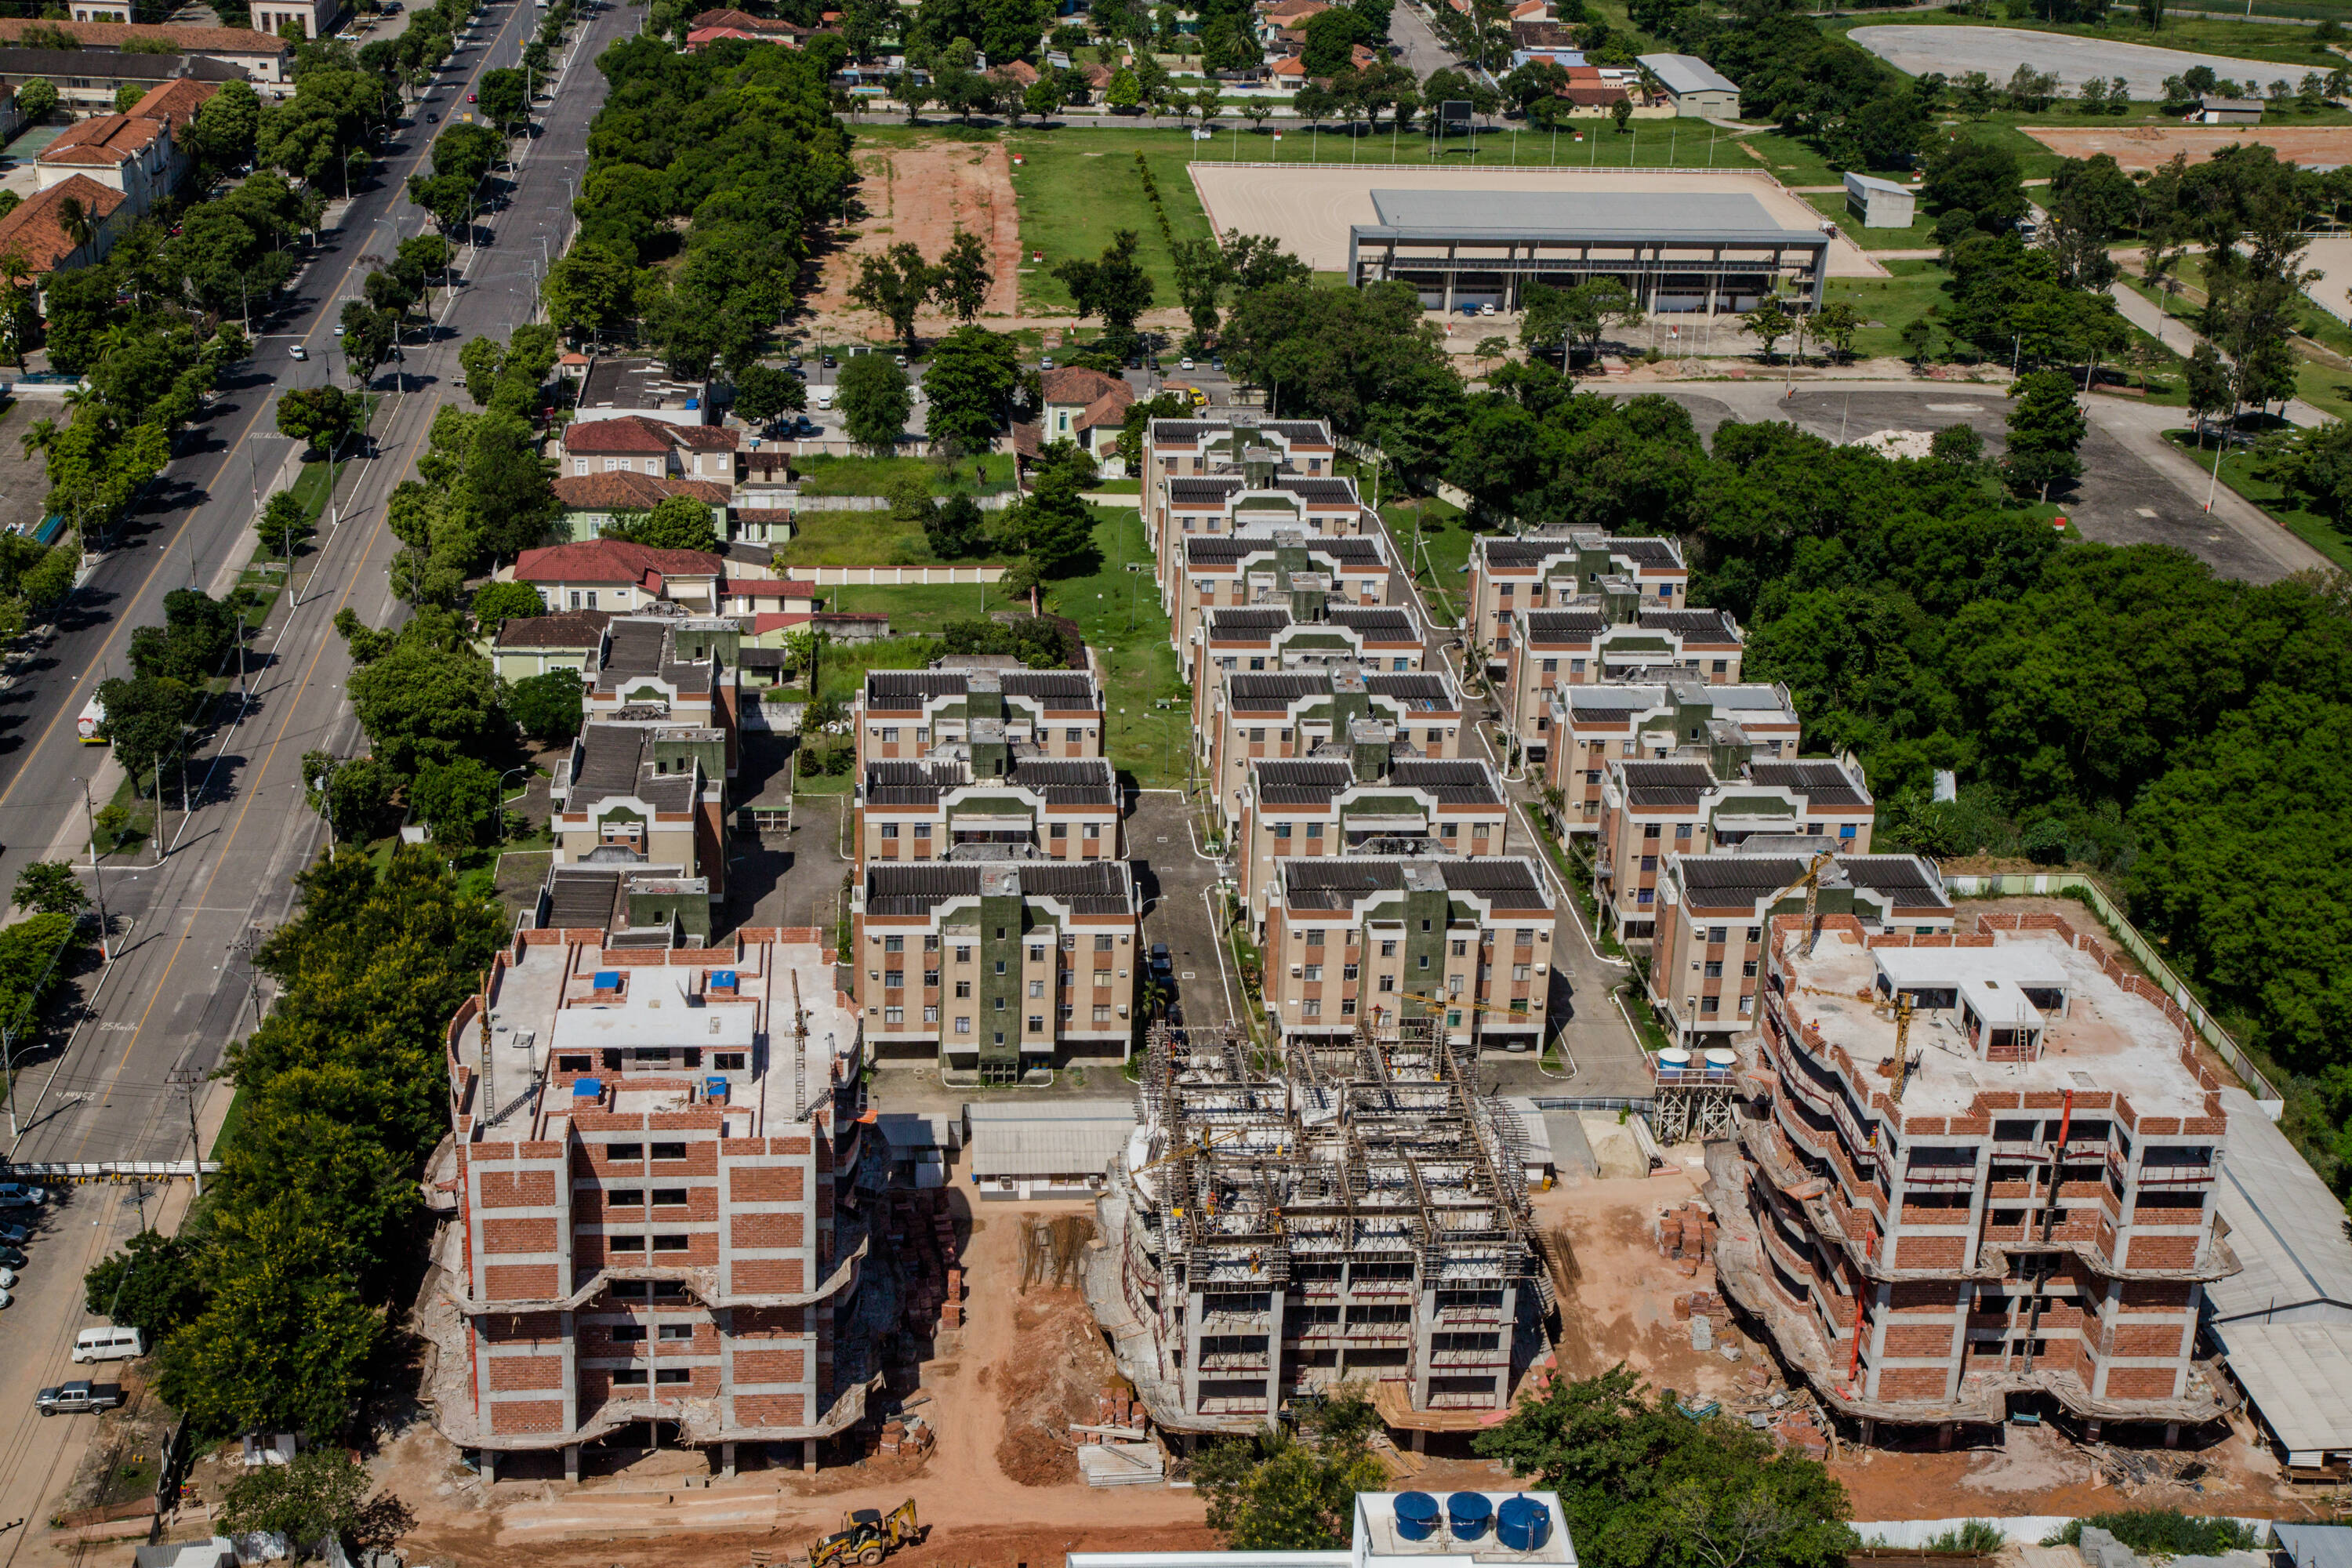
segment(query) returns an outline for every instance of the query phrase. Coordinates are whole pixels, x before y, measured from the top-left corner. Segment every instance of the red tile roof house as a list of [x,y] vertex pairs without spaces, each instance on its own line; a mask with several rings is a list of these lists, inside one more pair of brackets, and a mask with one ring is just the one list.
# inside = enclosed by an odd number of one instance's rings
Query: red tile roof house
[[1040,380],[1044,401],[1039,437],[1045,443],[1069,439],[1102,461],[1111,456],[1129,406],[1135,402],[1134,389],[1122,378],[1089,369],[1066,366],[1044,373]]
[[[54,273],[92,264],[102,258],[120,237],[128,232],[137,215],[123,194],[79,174],[34,195],[0,219],[0,256],[14,255],[22,260],[37,291]],[[68,234],[58,210],[68,198],[80,203],[92,230],[86,243]]]
[[512,568],[499,574],[536,587],[551,611],[590,609],[633,611],[667,599],[705,613],[717,613],[727,583],[727,563],[721,556],[693,552],[654,549],[623,540],[599,539],[524,551]]
[[730,536],[728,487],[712,481],[662,477],[626,469],[558,476],[552,488],[564,511],[572,540],[593,540],[602,537],[617,515],[648,512],[670,496],[687,496],[703,502],[710,510],[714,527],[722,540]]
[[726,426],[672,424],[641,416],[628,415],[566,425],[562,439],[564,456],[560,466],[562,477],[582,478],[599,473],[633,472],[655,477],[691,479],[723,486],[731,499],[736,479],[739,431]]
[[43,189],[80,175],[124,194],[137,212],[143,212],[170,193],[192,160],[175,149],[175,134],[184,136],[198,108],[219,90],[220,83],[181,79],[154,86],[126,113],[94,116],[74,123],[40,152],[37,160],[37,181]]

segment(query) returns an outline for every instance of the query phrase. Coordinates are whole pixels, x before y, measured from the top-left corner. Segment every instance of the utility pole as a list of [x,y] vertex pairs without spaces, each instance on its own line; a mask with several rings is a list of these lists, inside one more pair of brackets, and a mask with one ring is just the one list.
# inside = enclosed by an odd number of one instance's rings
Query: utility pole
[[103,897],[101,868],[96,845],[96,831],[93,808],[87,780],[81,780],[81,784],[89,832],[89,853],[95,901],[97,906],[100,937],[102,960],[110,966],[111,957],[109,921]]
[[170,1076],[170,1087],[184,1092],[191,1133],[191,1167],[195,1196],[202,1197],[202,1149],[196,1114],[196,1096],[208,1075],[193,1068],[175,1068]]

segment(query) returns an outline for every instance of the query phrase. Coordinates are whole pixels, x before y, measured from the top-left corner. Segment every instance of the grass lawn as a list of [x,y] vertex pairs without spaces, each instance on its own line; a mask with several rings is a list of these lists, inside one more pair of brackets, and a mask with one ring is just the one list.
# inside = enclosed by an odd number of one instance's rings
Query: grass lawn
[[773,553],[778,563],[803,564],[903,565],[933,563],[939,561],[919,522],[896,520],[887,510],[866,511],[803,511],[794,520],[794,536]]
[[1843,302],[1852,305],[1868,323],[1854,337],[1853,351],[1859,355],[1902,355],[1907,352],[1899,334],[1907,324],[1948,301],[1942,287],[1948,275],[1935,260],[1927,258],[1894,258],[1884,263],[1892,276],[1885,279],[1829,279],[1825,284],[1824,302]]
[[931,459],[915,457],[813,456],[794,460],[794,470],[801,494],[816,496],[885,495],[893,482],[910,476],[927,479],[933,495],[944,496],[960,490],[979,494],[1011,487],[1013,457],[1008,451],[960,461],[946,468]]
[[1210,227],[1184,167],[1198,147],[1185,129],[1010,131],[1002,133],[1010,150],[1024,160],[1011,173],[1018,201],[1024,252],[1045,254],[1044,263],[1023,268],[1022,307],[1059,312],[1073,309],[1068,290],[1050,271],[1064,259],[1092,259],[1111,244],[1117,230],[1132,229],[1139,237],[1138,258],[1152,279],[1155,305],[1172,306],[1178,303],[1172,258],[1134,161],[1139,151],[1146,157],[1176,240],[1210,237]]
[[1144,788],[1182,788],[1191,753],[1190,702],[1149,567],[1151,559],[1139,513],[1129,508],[1096,508],[1095,541],[1098,561],[1093,572],[1051,582],[1044,595],[1044,608],[1077,623],[1101,666],[1107,705],[1106,752],[1118,770]]
[[1457,626],[1465,607],[1467,576],[1461,569],[1466,565],[1476,532],[1462,510],[1434,497],[1407,497],[1384,500],[1380,511],[1400,560],[1413,558],[1413,575],[1433,617],[1442,626]]
[[[2224,457],[2220,467],[2220,480],[2262,510],[2344,570],[2352,571],[2352,532],[2332,520],[2304,510],[2288,501],[2281,487],[2257,475],[2252,455],[2239,450]],[[2167,432],[2167,438],[2193,452],[2194,437],[2185,431]],[[2210,464],[2211,449],[2209,445],[2200,461]]]
[[888,613],[894,636],[938,635],[951,622],[984,618],[988,613],[1014,607],[1013,601],[992,584],[887,586],[824,586],[820,591],[828,610],[855,614]]
[[[2109,25],[2053,24],[2028,18],[1964,16],[1947,11],[1904,11],[1898,17],[1864,13],[1826,22],[1823,30],[1840,31],[1874,24],[1990,26],[2263,61],[2326,72],[2338,60],[2308,30],[2248,21],[2173,16],[2153,34],[2137,20],[2137,13],[2116,9]],[[2312,123],[2344,122],[2340,117],[2333,121],[2315,116]],[[2287,79],[2298,83],[2301,72],[2294,69]],[[2331,7],[2333,14],[2344,18],[2346,12]]]
[[1844,195],[1822,193],[1802,198],[1825,216],[1838,222],[1843,232],[1862,248],[1868,250],[1937,248],[1933,231],[1936,220],[1920,209],[1912,225],[1904,228],[1866,228],[1848,212]]

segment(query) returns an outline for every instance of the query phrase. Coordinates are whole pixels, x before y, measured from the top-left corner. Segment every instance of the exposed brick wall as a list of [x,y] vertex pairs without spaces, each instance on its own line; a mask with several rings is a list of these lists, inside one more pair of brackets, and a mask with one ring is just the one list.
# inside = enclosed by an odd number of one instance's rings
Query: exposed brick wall
[[806,1331],[803,1325],[804,1309],[798,1307],[735,1308],[732,1314],[733,1330],[738,1339],[793,1336],[800,1335]]
[[1899,1281],[1890,1287],[1890,1305],[1895,1311],[1948,1310],[1954,1306],[1957,1291],[1950,1282]]
[[2126,1267],[2137,1268],[2185,1269],[2194,1265],[2200,1237],[2193,1236],[2155,1236],[2137,1233],[2130,1239],[2125,1260]]
[[794,1164],[780,1166],[740,1167],[730,1169],[728,1175],[730,1201],[738,1203],[799,1201],[803,1196],[803,1167]]
[[560,1389],[562,1385],[563,1363],[560,1356],[496,1356],[487,1358],[485,1363],[489,1387],[493,1392]]
[[549,1171],[500,1172],[485,1170],[479,1174],[479,1205],[486,1208],[552,1207],[557,1202],[556,1176]]
[[738,1346],[732,1360],[733,1374],[738,1384],[796,1384],[804,1378],[805,1356],[801,1349],[750,1351]]
[[786,1259],[742,1259],[735,1261],[731,1268],[733,1291],[738,1294],[794,1294],[803,1290],[803,1261],[796,1258]]
[[733,1401],[736,1421],[740,1426],[793,1427],[803,1424],[804,1398],[800,1394],[737,1395]]
[[535,1311],[518,1315],[492,1314],[478,1320],[485,1342],[492,1345],[558,1340],[562,1335],[561,1315],[552,1311]]
[[2117,1358],[2167,1358],[2182,1355],[2184,1343],[2183,1323],[2157,1325],[2120,1324],[2115,1328],[2109,1353]]
[[1944,1399],[1948,1380],[1947,1371],[1939,1366],[1912,1368],[1885,1368],[1877,1373],[1876,1397],[1885,1401],[1932,1401]]
[[2156,1280],[2125,1280],[2120,1283],[2120,1304],[2126,1309],[2163,1308],[2167,1307],[2184,1308],[2189,1306],[2193,1287],[2187,1281]]
[[487,1405],[490,1431],[499,1435],[541,1434],[562,1430],[562,1404],[557,1400],[535,1401],[493,1401]]
[[1889,1267],[1916,1269],[1929,1268],[1957,1270],[1964,1266],[1965,1239],[1958,1237],[1933,1237],[1904,1236],[1890,1251]]
[[779,1213],[736,1213],[729,1219],[731,1244],[738,1248],[771,1248],[797,1247],[803,1244],[804,1229],[803,1215],[796,1209]]
[[1909,1359],[1947,1357],[1952,1353],[1953,1334],[1949,1326],[1891,1326],[1885,1330],[1882,1353],[1885,1357]]
[[485,1287],[489,1300],[549,1300],[560,1294],[558,1268],[552,1264],[492,1265],[485,1268]]
[[483,1249],[486,1254],[539,1254],[557,1250],[557,1229],[553,1215],[525,1217],[489,1218],[482,1224]]
[[2109,1399],[2167,1399],[2174,1397],[2179,1375],[2177,1368],[2116,1367],[2109,1370],[2106,1381],[2106,1394]]

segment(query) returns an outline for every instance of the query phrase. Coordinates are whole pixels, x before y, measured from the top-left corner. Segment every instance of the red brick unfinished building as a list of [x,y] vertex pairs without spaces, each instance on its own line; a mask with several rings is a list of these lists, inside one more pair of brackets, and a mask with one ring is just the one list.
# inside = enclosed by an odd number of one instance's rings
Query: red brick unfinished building
[[744,931],[713,949],[621,948],[595,930],[526,931],[492,965],[485,993],[461,1005],[446,1033],[455,1155],[436,1167],[456,1208],[441,1255],[445,1288],[425,1316],[441,1351],[435,1392],[439,1425],[451,1441],[479,1451],[488,1478],[505,1452],[562,1449],[567,1476],[577,1479],[581,1444],[650,1423],[660,1442],[714,1446],[731,1474],[738,1443],[801,1442],[802,1457],[862,1415],[867,1337],[851,1322],[860,1300],[867,1238],[855,1209],[841,1203],[859,1159],[861,1034],[813,931]]
[[1960,934],[1867,934],[1852,915],[1825,916],[1809,953],[1804,915],[1772,918],[1759,1028],[1764,1100],[1741,1121],[1739,1139],[1710,1149],[1711,1192],[1724,1228],[1717,1268],[1726,1292],[1763,1319],[1781,1352],[1839,1413],[1863,1420],[1937,1425],[2002,1420],[2012,1398],[2086,1420],[2165,1423],[2168,1436],[2221,1411],[2215,1381],[2191,1361],[2203,1285],[2237,1267],[2216,1234],[2212,1202],[2228,1130],[2217,1079],[2199,1062],[2185,1016],[2161,994],[2057,916],[1981,915]]

